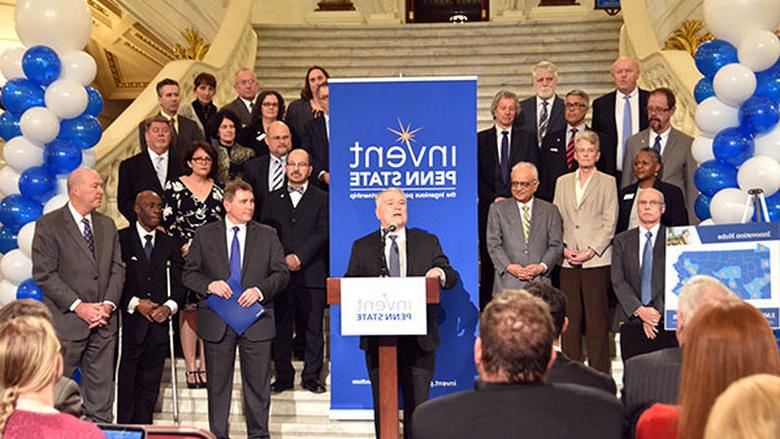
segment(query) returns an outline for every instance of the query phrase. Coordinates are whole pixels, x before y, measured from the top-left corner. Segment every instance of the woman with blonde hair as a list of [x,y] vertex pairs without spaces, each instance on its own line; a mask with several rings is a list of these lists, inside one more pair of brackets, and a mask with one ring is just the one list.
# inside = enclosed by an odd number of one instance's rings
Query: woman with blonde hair
[[0,401],[0,430],[4,439],[28,438],[45,439],[64,438],[94,439],[106,437],[97,426],[68,414],[58,412],[54,407],[53,384],[62,376],[63,362],[60,352],[60,343],[51,324],[45,319],[38,317],[17,317],[0,325],[0,385],[4,389]]
[[707,422],[704,439],[775,439],[780,437],[780,377],[767,374],[756,374],[739,380],[733,383],[716,399]]

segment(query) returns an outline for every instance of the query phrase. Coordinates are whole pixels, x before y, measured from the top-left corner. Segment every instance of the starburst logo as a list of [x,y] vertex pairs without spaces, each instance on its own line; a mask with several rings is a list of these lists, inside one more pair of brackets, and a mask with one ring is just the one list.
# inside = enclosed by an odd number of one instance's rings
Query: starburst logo
[[399,126],[399,131],[391,128],[387,128],[387,130],[399,136],[396,140],[402,142],[406,144],[407,148],[411,150],[410,142],[416,142],[414,135],[422,129],[422,127],[411,130],[411,124],[404,125],[398,117],[397,121]]

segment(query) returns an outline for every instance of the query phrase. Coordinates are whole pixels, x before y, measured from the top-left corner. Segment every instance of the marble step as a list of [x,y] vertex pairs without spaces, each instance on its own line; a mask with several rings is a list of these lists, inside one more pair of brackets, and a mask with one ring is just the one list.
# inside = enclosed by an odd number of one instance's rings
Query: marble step
[[[326,418],[314,416],[272,416],[269,420],[269,430],[272,438],[313,438],[319,439],[334,438],[366,439],[375,437],[374,432],[373,421],[332,421]],[[230,436],[235,439],[241,439],[246,438],[246,427],[244,417],[231,415],[230,420]],[[181,425],[196,427],[209,430],[207,415],[200,415],[194,418],[180,417]],[[172,424],[170,415],[155,414],[155,424],[168,425]]]

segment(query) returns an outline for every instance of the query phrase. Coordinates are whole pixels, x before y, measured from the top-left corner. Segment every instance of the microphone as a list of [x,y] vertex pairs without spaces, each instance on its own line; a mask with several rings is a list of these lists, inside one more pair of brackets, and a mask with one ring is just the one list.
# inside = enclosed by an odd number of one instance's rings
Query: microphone
[[386,228],[387,232],[395,232],[397,229],[397,225],[393,223],[392,223]]

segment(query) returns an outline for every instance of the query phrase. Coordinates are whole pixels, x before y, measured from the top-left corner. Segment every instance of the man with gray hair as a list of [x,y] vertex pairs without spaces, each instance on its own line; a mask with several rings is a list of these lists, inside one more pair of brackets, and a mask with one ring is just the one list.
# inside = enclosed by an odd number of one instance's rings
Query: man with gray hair
[[550,272],[560,260],[562,253],[562,221],[558,209],[549,202],[534,198],[534,194],[539,186],[538,171],[532,163],[520,162],[513,167],[511,177],[512,198],[493,204],[490,208],[486,238],[488,250],[495,267],[494,294],[508,288],[521,288],[528,282],[539,280],[550,283]]
[[707,275],[698,275],[690,278],[682,287],[679,294],[676,327],[676,336],[680,347],[669,348],[637,356],[626,361],[623,379],[624,386],[621,396],[628,421],[633,433],[640,414],[654,403],[676,404],[679,387],[679,380],[682,358],[682,348],[684,348],[686,325],[703,305],[711,302],[727,300],[740,300],[728,288],[715,278]]
[[495,296],[482,313],[479,324],[479,336],[474,343],[474,361],[480,377],[473,390],[448,395],[424,403],[415,411],[414,439],[463,438],[501,439],[506,438],[539,438],[554,439],[571,437],[608,439],[623,437],[623,413],[619,403],[615,397],[599,390],[571,384],[547,384],[545,378],[557,355],[553,345],[556,334],[548,304],[524,291],[507,290]]
[[541,61],[532,68],[532,78],[535,95],[520,102],[520,113],[518,117],[518,125],[520,130],[532,134],[538,148],[549,133],[561,131],[565,128],[564,111],[564,100],[555,94],[558,80],[558,70],[555,64],[549,61]]
[[222,110],[230,110],[238,116],[241,122],[241,127],[236,127],[237,132],[251,123],[251,115],[254,102],[259,86],[255,72],[248,68],[242,68],[235,72],[233,87],[237,94],[236,99],[219,109]]

